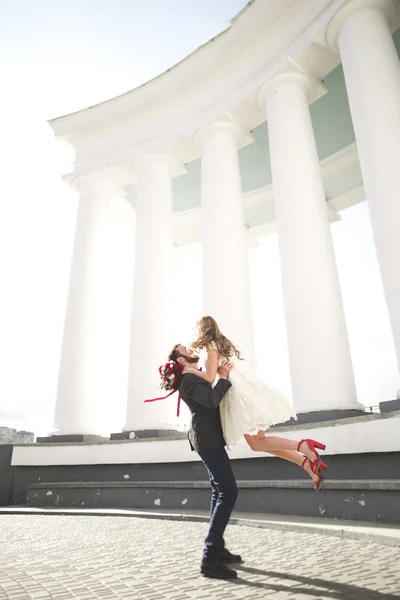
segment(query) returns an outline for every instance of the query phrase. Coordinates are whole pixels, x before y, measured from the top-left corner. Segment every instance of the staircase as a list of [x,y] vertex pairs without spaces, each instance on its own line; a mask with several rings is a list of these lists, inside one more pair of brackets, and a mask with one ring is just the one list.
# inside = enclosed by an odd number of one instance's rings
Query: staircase
[[[237,511],[347,519],[400,524],[400,452],[386,453],[326,456],[326,461],[329,465],[324,489],[317,493],[313,491],[312,483],[306,474],[295,465],[273,458],[246,459],[233,461],[233,467],[238,481],[239,497],[236,507]],[[210,486],[202,463],[190,463],[125,465],[106,465],[67,467],[42,467],[39,481],[34,478],[25,484],[24,490],[17,487],[14,504],[25,504],[30,507],[96,508],[172,509],[181,512],[208,508],[210,499]],[[16,472],[16,482],[19,474],[22,484],[22,473]]]

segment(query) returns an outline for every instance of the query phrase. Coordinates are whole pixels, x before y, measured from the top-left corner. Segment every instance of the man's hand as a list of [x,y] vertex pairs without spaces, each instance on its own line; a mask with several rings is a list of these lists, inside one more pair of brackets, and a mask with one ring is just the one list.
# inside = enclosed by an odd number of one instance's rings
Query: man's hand
[[218,370],[219,375],[221,379],[228,379],[230,373],[234,367],[234,363],[229,361],[224,361]]
[[182,372],[183,376],[185,374],[194,374],[198,375],[199,371],[200,370],[193,367],[185,366]]

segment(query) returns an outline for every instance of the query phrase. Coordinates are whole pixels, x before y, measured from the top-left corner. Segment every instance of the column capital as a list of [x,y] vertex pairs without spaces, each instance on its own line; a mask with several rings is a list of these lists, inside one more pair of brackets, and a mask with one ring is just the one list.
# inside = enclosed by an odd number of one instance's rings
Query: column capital
[[176,158],[172,153],[160,151],[143,155],[138,157],[130,164],[136,181],[136,183],[143,169],[152,168],[159,166],[167,166],[171,174],[172,178],[182,175],[186,173],[186,169]]
[[194,142],[197,148],[201,148],[206,137],[214,133],[222,131],[231,133],[231,134],[235,139],[238,147],[244,146],[252,142],[253,138],[248,130],[229,115],[223,115],[218,119],[200,128],[194,135]]
[[262,85],[257,94],[256,100],[260,110],[265,111],[266,102],[267,98],[273,94],[282,86],[289,85],[293,85],[297,86],[304,91],[309,104],[314,102],[326,94],[327,91],[320,81],[306,71],[293,60],[289,60],[283,69]]
[[334,16],[328,25],[326,32],[326,44],[334,52],[339,53],[338,40],[339,34],[344,24],[357,13],[366,10],[375,10],[384,14],[391,28],[394,27],[396,20],[396,7],[393,0],[351,0],[348,4],[344,5]]
[[69,175],[63,178],[64,182],[66,183],[75,190],[82,194],[94,194],[98,196],[120,196],[125,194],[124,188],[111,176],[105,173],[98,173],[94,172],[83,175]]

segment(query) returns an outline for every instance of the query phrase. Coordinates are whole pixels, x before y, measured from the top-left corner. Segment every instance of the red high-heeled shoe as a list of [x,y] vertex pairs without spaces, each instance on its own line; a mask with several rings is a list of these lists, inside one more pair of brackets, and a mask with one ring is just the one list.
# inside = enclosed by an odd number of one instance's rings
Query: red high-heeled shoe
[[310,460],[312,470],[317,476],[321,461],[321,457],[317,451],[316,448],[324,450],[326,449],[326,445],[314,440],[310,439],[303,439],[298,443],[297,450],[300,453],[300,448],[303,443],[306,443],[309,450],[315,454],[317,458],[313,461]]
[[[324,480],[324,477],[322,471],[323,469],[324,471],[328,469],[328,465],[322,461],[321,460],[320,465],[320,466],[317,473],[313,473],[318,476],[318,480],[314,480],[313,479],[314,489],[317,493],[323,484]],[[304,468],[305,461],[309,461],[311,466],[311,470],[314,472],[312,468],[312,464],[309,458],[305,456],[301,466]]]
[[318,471],[318,475],[317,473],[318,479],[316,480],[314,480],[314,491],[318,492],[320,490],[324,483],[324,477],[321,471]]

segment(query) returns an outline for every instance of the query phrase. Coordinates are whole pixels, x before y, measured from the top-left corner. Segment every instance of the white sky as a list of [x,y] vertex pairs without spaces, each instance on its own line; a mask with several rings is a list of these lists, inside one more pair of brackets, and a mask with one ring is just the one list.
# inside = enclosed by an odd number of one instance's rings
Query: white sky
[[[0,424],[46,432],[51,428],[76,211],[76,197],[60,183],[61,174],[69,169],[67,156],[55,141],[45,120],[83,108],[127,91],[165,70],[226,27],[231,19],[246,3],[242,0],[71,0],[0,0],[0,128],[1,134],[0,157],[2,169],[0,236],[0,271],[2,284],[0,294]],[[332,227],[342,285],[359,397],[366,405],[393,398],[400,384],[374,249],[367,208],[365,203],[342,213],[343,220]],[[290,387],[276,238],[272,235],[251,251],[251,273],[257,329],[257,349],[260,372],[290,396]],[[201,291],[193,282],[192,301],[182,321],[175,316],[177,338],[181,340],[201,312]],[[124,411],[124,381],[111,408],[104,418],[114,432],[121,428]],[[184,268],[188,260],[201,261],[201,248],[196,244],[176,252],[176,264]]]

